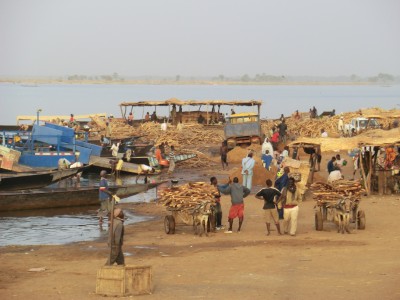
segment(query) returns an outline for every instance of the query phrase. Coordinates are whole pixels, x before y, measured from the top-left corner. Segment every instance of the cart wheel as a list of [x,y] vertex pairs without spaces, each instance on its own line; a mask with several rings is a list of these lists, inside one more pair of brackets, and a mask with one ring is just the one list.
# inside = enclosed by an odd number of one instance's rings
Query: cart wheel
[[175,232],[175,220],[173,216],[169,215],[167,215],[164,220],[164,227],[166,234],[174,234]]
[[323,229],[323,219],[322,212],[320,211],[316,211],[315,214],[315,227],[317,231],[322,231]]
[[214,215],[212,214],[211,214],[208,219],[207,226],[207,232],[214,232],[215,230],[215,223],[216,219]]
[[326,221],[327,219],[328,214],[328,210],[326,206],[323,206],[322,209],[322,217],[323,221]]
[[357,229],[364,230],[366,225],[366,221],[365,212],[361,210],[359,212],[358,210],[357,217]]

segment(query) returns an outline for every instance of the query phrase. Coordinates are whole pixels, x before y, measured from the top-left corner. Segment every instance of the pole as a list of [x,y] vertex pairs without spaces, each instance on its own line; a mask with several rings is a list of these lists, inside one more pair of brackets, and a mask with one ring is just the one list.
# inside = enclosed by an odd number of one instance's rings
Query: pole
[[39,125],[39,115],[42,110],[43,109],[38,109],[37,112],[37,118],[36,122],[37,120],[36,124]]
[[110,250],[108,264],[109,266],[113,264],[111,264],[112,255],[113,243],[114,239],[113,236],[113,226],[114,220],[113,222],[114,216],[114,198],[115,197],[111,196],[111,204],[110,221],[109,234],[110,246]]

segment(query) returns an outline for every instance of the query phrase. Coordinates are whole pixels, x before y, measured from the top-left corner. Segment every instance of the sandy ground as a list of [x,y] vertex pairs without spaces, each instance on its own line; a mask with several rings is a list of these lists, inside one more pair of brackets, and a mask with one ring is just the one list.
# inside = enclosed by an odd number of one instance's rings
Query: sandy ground
[[[265,236],[265,226],[262,215],[262,202],[251,195],[245,200],[245,220],[241,233],[226,234],[222,231],[201,237],[195,236],[191,226],[178,226],[175,235],[164,234],[163,221],[166,211],[155,203],[126,205],[124,209],[130,209],[139,214],[157,216],[153,220],[126,227],[124,252],[132,254],[126,257],[126,263],[132,265],[151,265],[153,269],[153,295],[139,296],[144,299],[352,299],[400,299],[400,261],[399,257],[400,241],[400,230],[397,226],[400,196],[396,195],[380,197],[374,196],[363,199],[360,208],[366,212],[366,230],[355,230],[351,223],[352,234],[338,234],[333,223],[324,223],[324,231],[318,233],[314,228],[314,202],[309,195],[300,208],[297,236],[278,236],[276,230],[269,236]],[[105,241],[100,240],[60,246],[15,246],[0,248],[0,299],[99,299],[103,297],[95,294],[96,272],[105,263],[108,253]],[[231,200],[225,195],[222,200],[225,222]],[[31,268],[46,267],[44,272],[27,272]],[[237,219],[233,227],[237,229]]]

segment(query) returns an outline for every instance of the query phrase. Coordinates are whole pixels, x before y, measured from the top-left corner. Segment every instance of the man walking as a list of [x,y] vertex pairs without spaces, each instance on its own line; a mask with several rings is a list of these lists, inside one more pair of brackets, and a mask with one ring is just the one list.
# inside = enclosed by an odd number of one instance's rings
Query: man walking
[[253,169],[255,164],[255,160],[253,158],[253,154],[254,153],[250,152],[247,157],[243,158],[242,163],[242,169],[243,181],[243,185],[247,187],[250,191],[252,186]]
[[267,230],[267,235],[270,235],[270,224],[272,220],[274,222],[277,229],[279,235],[281,235],[279,220],[278,212],[276,208],[276,204],[278,200],[277,198],[281,197],[281,192],[276,189],[277,188],[272,187],[272,182],[269,178],[266,181],[267,188],[263,188],[254,196],[258,199],[264,200],[264,207],[263,205],[264,214]]
[[229,184],[227,188],[220,190],[224,194],[231,195],[231,206],[228,217],[229,227],[228,231],[225,233],[232,233],[233,220],[237,217],[239,218],[239,223],[238,232],[240,232],[244,217],[244,203],[243,199],[250,194],[250,189],[240,184],[238,179],[236,176],[233,180],[233,183]]

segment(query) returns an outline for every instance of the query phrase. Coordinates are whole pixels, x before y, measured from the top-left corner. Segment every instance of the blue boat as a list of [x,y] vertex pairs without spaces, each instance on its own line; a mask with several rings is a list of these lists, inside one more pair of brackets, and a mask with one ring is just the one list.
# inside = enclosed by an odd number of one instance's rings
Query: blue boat
[[17,163],[36,168],[57,168],[60,159],[65,159],[72,163],[79,162],[85,164],[89,164],[91,154],[99,157],[103,147],[83,141],[77,139],[73,129],[46,122],[45,125],[40,126],[35,124],[30,132],[15,132],[11,133],[3,132],[2,139],[3,146],[7,146],[22,153]]

